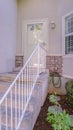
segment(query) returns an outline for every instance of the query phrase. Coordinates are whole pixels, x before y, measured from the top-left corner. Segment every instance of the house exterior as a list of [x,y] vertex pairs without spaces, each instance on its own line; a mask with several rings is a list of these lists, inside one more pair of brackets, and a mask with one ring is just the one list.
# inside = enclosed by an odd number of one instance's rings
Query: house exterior
[[[73,76],[73,68],[72,70],[73,62],[73,57],[71,53],[66,55],[65,54],[65,42],[64,37],[65,39],[64,32],[65,28],[64,23],[65,25],[64,20],[66,15],[73,11],[73,0],[26,0],[2,0],[0,2],[0,73],[12,71],[15,66],[15,59],[17,59],[16,63],[16,67],[18,67],[19,57],[22,65],[23,60],[23,56],[25,60],[26,57],[25,52],[28,47],[24,37],[25,37],[25,34],[27,34],[25,26],[28,22],[29,26],[32,22],[33,25],[35,22],[43,23],[46,22],[46,30],[44,30],[44,36],[46,33],[45,44],[46,42],[47,54],[47,68],[54,69],[58,71],[61,75]],[[16,58],[14,57],[17,56]]]

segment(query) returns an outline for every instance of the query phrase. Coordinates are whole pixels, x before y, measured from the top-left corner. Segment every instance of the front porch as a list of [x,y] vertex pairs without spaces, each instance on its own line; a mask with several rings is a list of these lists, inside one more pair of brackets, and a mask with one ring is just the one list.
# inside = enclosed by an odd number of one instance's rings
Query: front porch
[[[66,95],[65,84],[68,80],[73,80],[73,24],[73,1],[71,0],[35,0],[5,0],[7,1],[1,0],[0,3],[0,39],[0,130],[33,130],[33,128],[37,118],[46,98],[48,91],[49,93],[53,93],[55,92],[60,95]],[[55,86],[49,84],[47,80],[50,80],[50,75],[55,72],[56,72],[61,79],[61,83],[59,87],[55,88]]]

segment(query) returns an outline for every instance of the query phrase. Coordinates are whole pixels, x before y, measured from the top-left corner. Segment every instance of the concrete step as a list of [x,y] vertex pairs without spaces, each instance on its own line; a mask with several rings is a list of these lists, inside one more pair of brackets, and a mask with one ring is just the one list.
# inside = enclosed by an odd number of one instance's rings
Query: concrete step
[[[12,105],[12,109],[13,117],[17,116],[15,114],[16,111],[17,115],[18,118],[19,114],[20,111],[20,115],[21,115],[23,110],[22,109],[22,103],[20,101],[20,105],[19,107],[19,102],[17,102],[17,106],[15,106],[15,102],[13,100]],[[32,112],[33,110],[34,108],[35,110],[35,103],[37,103],[37,98],[33,97],[31,97],[31,99],[28,105],[26,110],[28,110]],[[9,104],[10,100],[7,100],[7,104],[8,102],[7,107],[7,115],[11,117],[11,106],[10,102]],[[6,115],[6,113],[5,102],[4,102],[1,107],[1,115]],[[20,108],[20,106],[21,106],[21,107]]]
[[[46,96],[45,93],[47,94],[47,87],[45,87],[47,82],[46,79],[46,75],[45,77],[41,74],[40,78],[38,79],[34,89],[29,103],[27,107],[26,112],[24,115],[22,122],[20,126],[20,129],[18,130],[33,130],[33,125],[34,127],[35,122],[40,111],[41,107],[43,103],[42,101],[44,101]],[[0,97],[1,95],[3,96],[5,92],[9,87],[7,86],[10,86],[11,81],[16,75],[17,74],[6,74],[4,78],[6,79],[2,80],[2,79],[4,75],[2,74],[0,74],[0,76],[2,76],[0,80],[0,89],[1,87],[0,91],[1,89],[0,93]],[[12,100],[13,98],[12,104],[13,108],[12,106],[13,120],[13,130],[15,130],[15,126],[16,128],[15,123],[16,119],[15,112],[17,108],[17,119],[19,116],[19,109],[20,111],[20,116],[22,113],[22,109],[20,109],[18,100],[19,96],[19,92],[17,87],[17,104],[15,108],[15,89],[12,90]],[[11,130],[11,107],[10,109],[11,104],[10,97],[10,93],[7,97],[7,106],[8,104],[7,110],[8,120],[7,118],[8,126],[7,130]],[[2,120],[3,121],[2,128],[1,130],[6,130],[6,125],[5,127],[6,120],[6,116],[5,118],[6,114],[5,107],[5,102],[3,102],[1,110]],[[23,87],[24,85],[24,90],[23,101],[26,96],[26,92],[27,94],[25,86],[27,81],[26,80],[24,77]],[[22,92],[20,88],[20,106],[22,106],[22,95],[21,97]],[[22,84],[20,81],[20,86],[22,89]],[[11,79],[8,78],[12,77],[11,78]],[[6,81],[9,80],[10,80],[10,81]],[[33,79],[32,77],[31,79]],[[46,92],[45,90],[46,88]]]
[[[9,74],[0,74],[0,82],[5,82],[12,83],[16,77],[16,74],[11,74],[7,73]],[[23,77],[23,81],[22,82],[22,77],[20,77],[20,82],[18,78],[17,83],[21,82],[19,83],[25,83],[29,82],[31,85],[35,78],[35,75],[29,75],[28,80],[25,74]]]
[[[26,111],[24,115],[22,123],[21,122],[21,127],[19,128],[24,128],[24,130],[28,130],[29,124],[28,126],[28,121],[30,125],[31,121],[31,120],[33,116],[33,112],[29,111]],[[6,120],[5,116],[2,116],[1,118],[1,122],[3,122],[2,125],[2,129],[0,130],[6,130]],[[11,118],[9,117],[7,117],[7,130],[11,130],[11,122]],[[18,119],[14,118],[14,116],[12,122],[13,129],[12,130],[17,130],[15,129],[16,127],[16,123],[15,125],[17,119],[17,122],[20,120],[17,118]]]
[[[15,86],[13,87],[12,92],[12,99],[15,99],[15,97],[18,101],[19,95],[20,97],[20,101],[22,99],[22,95],[24,100],[24,96],[25,98],[28,93],[28,90],[30,92],[32,88],[32,85],[27,86],[26,84],[22,84],[24,85],[20,84],[20,92],[19,90],[19,86],[16,87],[16,97],[15,95]],[[3,81],[1,86],[0,84],[0,100],[8,89],[9,87],[8,85],[7,87],[8,84],[8,82],[6,86],[5,86],[5,82],[3,85]],[[36,83],[33,93],[34,97],[37,93],[38,91],[38,85]],[[10,92],[7,97],[8,98],[10,98]],[[29,90],[28,88],[29,86]]]
[[[36,96],[37,98],[39,93],[38,92],[38,86],[35,86],[35,87],[32,94],[29,104],[29,109],[32,110],[33,110],[33,107],[35,107],[35,103],[37,100]],[[12,95],[12,107],[13,111],[12,109],[13,113],[15,113],[16,109],[18,114],[20,108],[21,105],[22,107],[22,97],[20,94],[20,107],[19,105],[19,95],[17,95],[17,101],[16,99],[17,102],[15,106],[15,95]],[[7,112],[9,116],[11,112],[11,108],[10,105],[11,107],[11,102],[10,95],[8,95],[7,98]],[[5,106],[5,100],[2,104],[1,111],[1,113],[5,114],[6,113],[5,108],[6,104]],[[24,100],[23,106],[25,103],[26,93],[23,97],[23,102]],[[22,112],[22,108],[20,111]]]
[[[1,130],[6,130],[6,125],[4,124],[1,125]],[[7,127],[7,130],[11,130],[11,127]],[[13,130],[15,130],[14,127]]]
[[16,75],[17,74],[13,74],[3,73],[5,74],[0,74],[0,81],[3,82],[11,82],[15,79]]
[[10,86],[11,83],[7,82],[1,82],[0,80],[0,86]]
[[[29,130],[30,130],[31,127],[33,123],[32,121],[33,121],[34,117],[33,117],[35,109],[37,106],[37,102],[38,102],[36,98],[32,97],[30,101],[28,107],[27,105],[27,109],[25,113],[22,121],[20,127],[20,129]],[[2,129],[0,130],[6,130],[6,125],[5,127],[6,122],[5,113],[3,110],[3,113],[1,117],[1,121],[3,122],[2,125]],[[10,129],[11,123],[10,113],[8,113],[7,123],[8,127],[7,130],[10,130],[11,128]],[[14,110],[12,113],[13,113],[13,118],[12,122],[13,126],[13,130],[15,130],[15,121],[16,119],[14,115],[15,115],[14,112],[15,114]],[[33,108],[31,111],[30,106],[31,104],[33,107]],[[35,106],[35,104],[36,104],[36,105]],[[18,114],[19,114],[19,113],[18,112]],[[17,118],[17,120],[18,120],[18,119]],[[31,120],[31,119],[32,119],[33,120]],[[28,124],[28,122],[29,122],[29,123]]]
[[[28,90],[29,90],[30,92],[32,87],[30,84],[29,89],[28,89],[27,88],[27,86],[23,84],[23,87],[21,84],[19,88],[19,86],[16,87],[16,92],[17,96],[16,94],[17,98],[19,94],[20,95],[26,96],[25,95],[27,94]],[[5,86],[3,85],[1,86],[0,87],[0,95],[3,95],[4,95],[7,90],[8,90],[9,86]],[[15,95],[15,86],[12,88],[12,92],[13,96],[12,96],[14,99]],[[8,97],[11,97],[9,95],[11,94],[9,92]],[[20,92],[19,90],[20,88]],[[23,92],[22,93],[22,91],[23,91]],[[3,96],[1,96],[1,97],[2,97]]]
[[9,86],[1,85],[0,86],[0,93],[4,93],[3,94],[8,90]]
[[[20,105],[18,101],[15,106],[15,102],[16,101],[12,100],[12,106],[13,110],[17,109],[18,111],[21,107],[21,111],[22,110],[21,106],[22,108],[22,102],[20,100]],[[11,100],[9,99],[7,99],[7,111],[9,112],[10,109],[11,111]],[[2,108],[5,108],[6,106],[5,101],[4,101],[1,106]],[[5,110],[6,109],[4,109],[4,110]]]
[[0,82],[0,100],[2,98],[5,93],[8,89],[10,85],[10,83],[6,82]]
[[[8,73],[4,73],[6,74],[0,74],[0,99],[1,99],[9,87],[11,83],[12,83],[16,76],[16,74]],[[21,95],[22,95],[22,87],[25,87],[23,88],[24,94],[25,97],[27,92],[28,94],[26,87],[27,81],[25,75],[24,76],[23,82],[20,78],[20,89],[21,87],[20,91],[21,90],[19,94],[19,90],[17,86],[17,91],[16,89],[17,93],[17,100],[20,94]],[[29,88],[31,91],[33,81],[34,79],[32,76],[32,74],[30,78],[29,76],[28,86],[29,84]],[[12,92],[13,95],[12,98],[15,98],[15,87],[13,87]],[[42,84],[42,81],[38,79],[36,85],[38,85]],[[8,99],[10,96],[11,95],[8,95]],[[18,81],[19,82],[18,80],[17,85],[18,85]],[[33,93],[34,95],[36,94],[34,93]],[[35,76],[34,75],[34,77],[35,77]],[[22,98],[23,97],[21,97],[21,98]],[[26,98],[27,98],[27,97],[26,96]],[[9,101],[8,100],[8,102],[9,102]]]
[[[29,70],[30,70],[29,73],[31,74],[36,72],[37,71],[37,67],[30,67]],[[16,67],[13,69],[13,73],[17,73],[23,68],[21,67]],[[26,72],[26,68],[24,72],[25,74]]]

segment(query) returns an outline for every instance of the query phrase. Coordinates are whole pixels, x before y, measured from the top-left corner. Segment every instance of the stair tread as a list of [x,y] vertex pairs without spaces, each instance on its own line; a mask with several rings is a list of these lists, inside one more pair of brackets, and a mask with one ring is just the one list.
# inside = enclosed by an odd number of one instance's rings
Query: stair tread
[[[15,105],[15,99],[13,99],[12,103],[12,107],[15,108],[19,108],[19,100],[17,98],[17,105]],[[30,100],[29,104],[34,105],[37,100],[37,98],[32,96]],[[10,107],[11,103],[9,102],[11,102],[10,98],[7,98],[7,106]],[[22,96],[20,99],[20,106],[22,106]],[[25,100],[26,96],[24,96],[23,100],[24,98],[24,105],[26,103]],[[5,102],[3,102],[2,104],[3,108],[5,106]]]
[[[41,74],[42,78],[39,78],[35,86],[35,89],[33,89],[37,91],[33,91],[32,95],[33,95],[30,100],[29,104],[29,108],[28,106],[26,110],[27,110],[27,111],[24,116],[21,124],[21,128],[19,129],[26,128],[26,123],[25,125],[24,120],[27,124],[28,127],[29,118],[31,123],[31,120],[33,116],[33,112],[35,109],[36,111],[39,105],[40,99],[40,98],[36,92],[38,92],[38,88],[42,88],[40,86],[42,85],[38,83],[42,83],[45,79],[44,78]],[[14,125],[15,123],[15,117],[16,119],[15,114],[16,109],[18,109],[17,112],[17,118],[19,114],[19,109],[21,114],[22,110],[21,110],[22,108],[20,109],[20,106],[23,107],[22,106],[22,96],[23,96],[23,100],[24,102],[24,97],[26,98],[27,90],[26,92],[25,87],[24,88],[25,92],[24,90],[24,95],[23,94],[21,97],[22,92],[22,88],[23,86],[26,86],[26,84],[24,83],[28,82],[26,80],[26,78],[24,78],[24,81],[26,81],[26,82],[21,82],[20,83],[20,88],[21,86],[20,93],[20,105],[19,107],[19,99],[18,101],[19,97],[18,99],[19,94],[18,85],[17,88],[17,103],[15,106],[15,89],[12,90],[12,100],[13,98],[12,102],[12,106],[13,120]],[[8,80],[9,81],[10,79],[10,82],[16,77],[16,74],[15,73],[11,74],[13,73],[7,73],[3,74],[0,74],[0,78],[3,78],[4,76],[5,80],[4,83],[1,79],[0,82],[0,96],[1,98],[9,87],[11,83],[10,83],[6,81]],[[7,103],[8,109],[7,107],[8,122],[8,128],[7,130],[11,130],[11,128],[9,128],[10,126],[10,118],[11,114],[10,116],[11,107],[10,94],[7,96]],[[4,123],[6,119],[5,120],[5,116],[6,114],[5,109],[2,108],[5,107],[5,101],[4,101],[1,108],[2,110],[1,109],[2,114],[1,112],[3,123]],[[34,79],[32,76],[31,77],[30,75],[31,79],[35,80]],[[5,129],[6,128],[2,129],[3,130],[5,130]],[[31,86],[32,84],[32,82],[31,84],[30,86],[33,87]],[[23,85],[22,87],[22,83],[23,83]],[[27,85],[27,86],[26,88],[29,86]],[[25,77],[25,75],[23,76]],[[42,80],[43,78],[44,80]],[[38,100],[39,98],[39,102]],[[13,130],[15,130],[14,128]],[[20,79],[21,81],[21,78]]]
[[[29,120],[30,122],[31,120],[32,115],[33,117],[33,111],[26,110],[24,115],[23,118],[23,119],[21,123],[20,128],[26,127],[24,126],[27,125]],[[1,118],[1,122],[2,126],[5,126],[6,128],[6,116],[4,115],[2,115]],[[11,125],[11,120],[10,116],[7,116],[7,125],[9,128]],[[14,129],[15,127],[15,121],[17,120],[18,122],[19,119],[13,116],[12,122],[13,126]]]
[[17,74],[9,73],[0,73],[0,76],[5,76],[3,75],[8,76],[15,76]]
[[[5,82],[7,86],[8,84],[10,87],[10,85],[14,80],[16,76],[16,74],[8,73],[2,73],[4,74],[0,74],[0,84],[1,82],[0,87],[1,85],[5,85]],[[23,83],[24,84],[28,82],[30,84],[32,84],[35,79],[34,80],[35,75],[35,73],[33,77],[32,74],[30,75],[28,79],[27,78],[24,73],[24,78],[22,82],[22,76],[20,79],[20,83]],[[36,81],[38,82],[37,83],[38,85],[42,83],[40,79]],[[19,78],[17,81],[18,84],[19,80]],[[4,82],[4,83],[3,84],[3,82]]]
[[4,82],[0,81],[0,87],[1,85],[4,86],[8,86],[12,83],[6,82]]

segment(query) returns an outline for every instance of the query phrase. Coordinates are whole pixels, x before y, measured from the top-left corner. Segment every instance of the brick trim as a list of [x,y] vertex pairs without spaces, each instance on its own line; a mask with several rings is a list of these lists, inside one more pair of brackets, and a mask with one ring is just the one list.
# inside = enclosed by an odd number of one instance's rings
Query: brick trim
[[61,75],[62,75],[63,61],[63,60],[62,56],[47,56],[46,59],[46,68],[49,69],[50,74],[55,71],[59,73]]
[[15,67],[22,67],[23,66],[23,62],[24,56],[17,56],[19,55],[15,56]]

